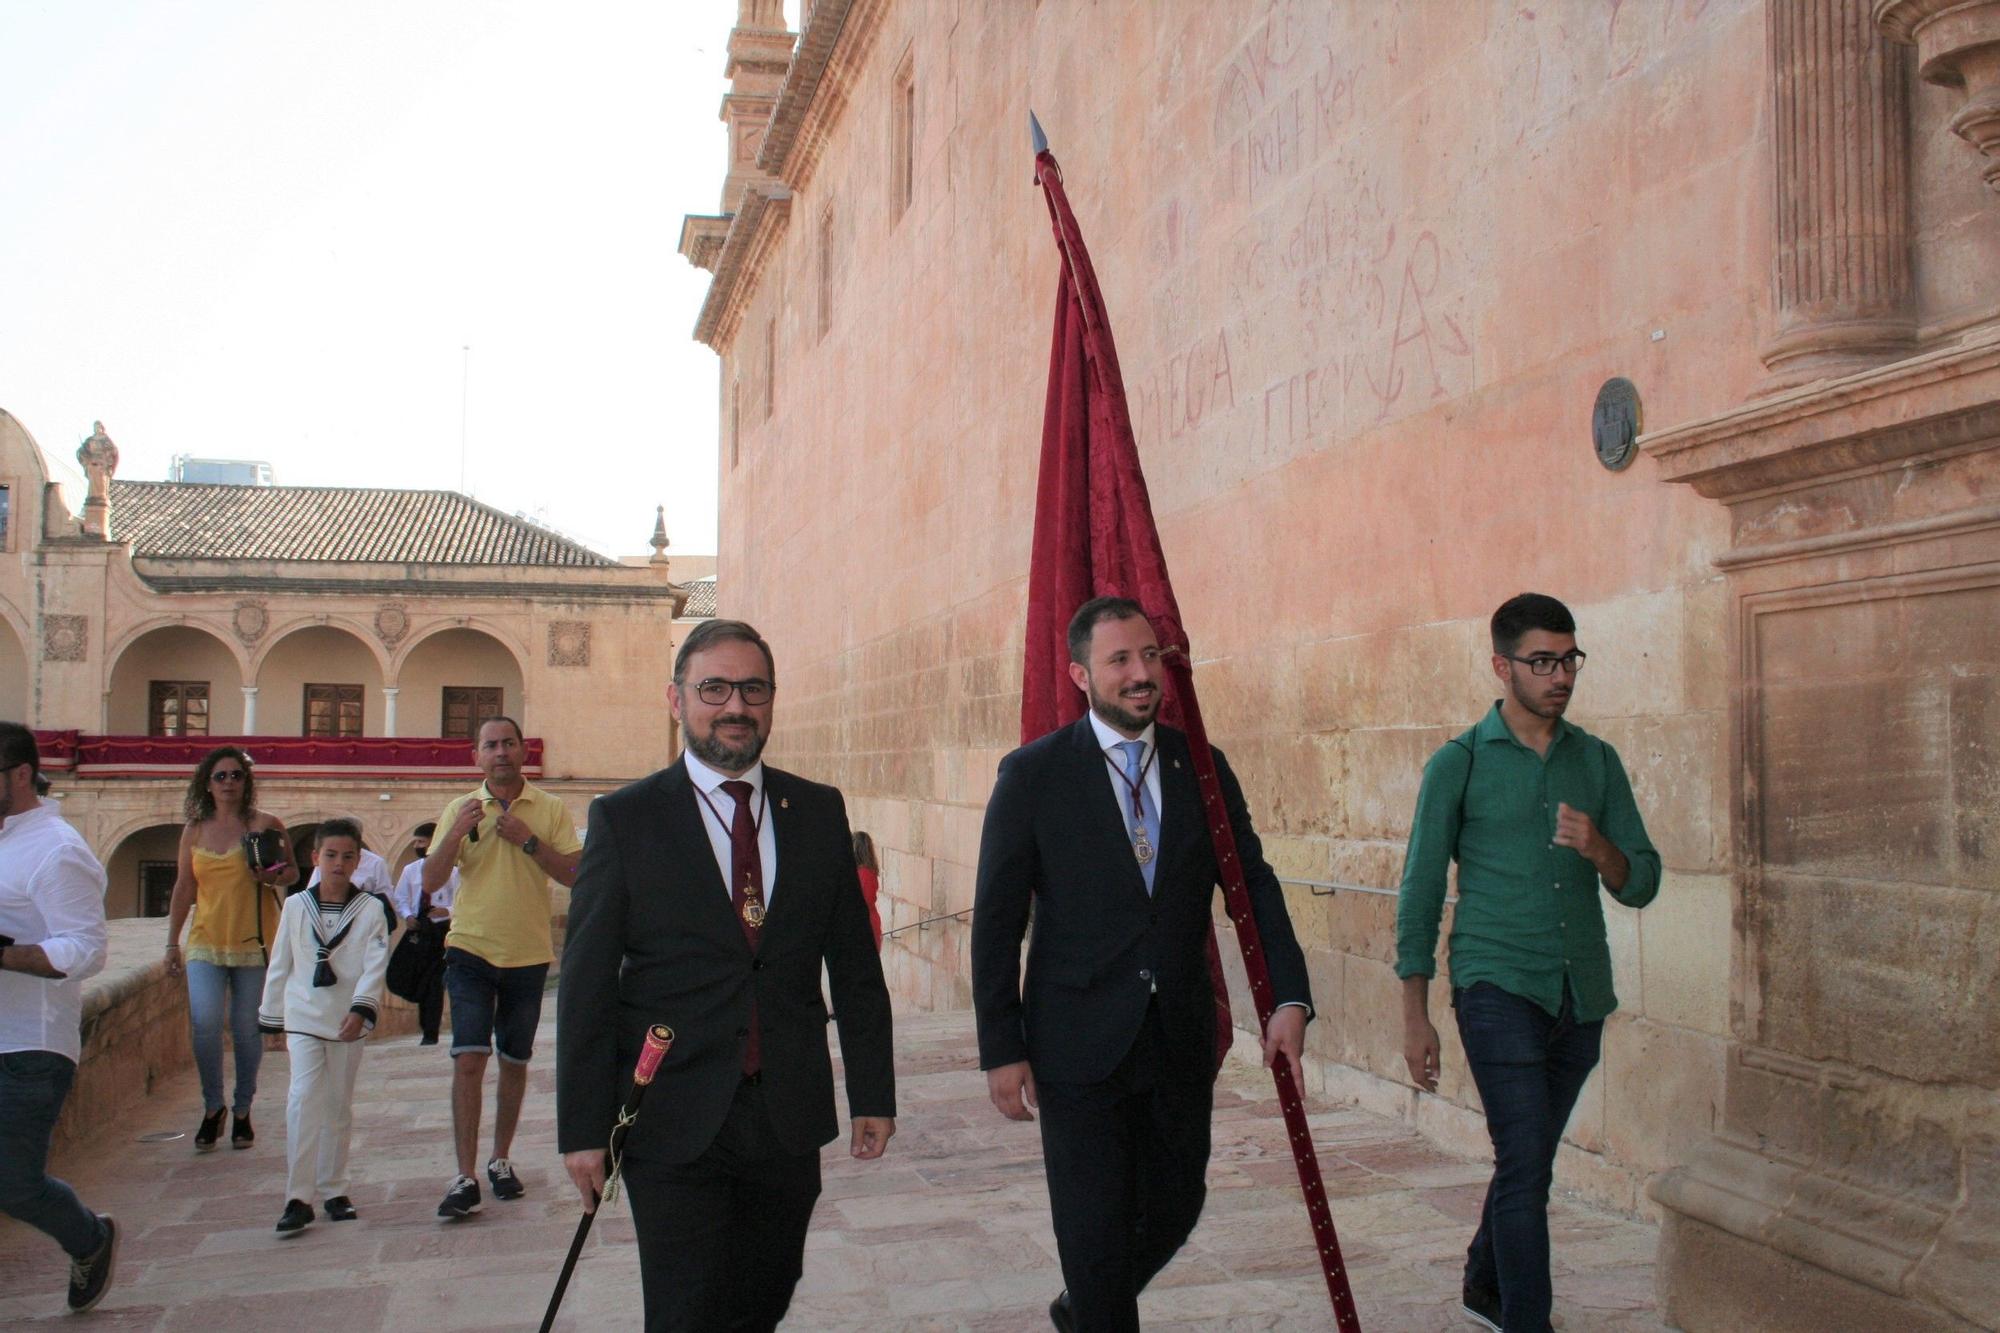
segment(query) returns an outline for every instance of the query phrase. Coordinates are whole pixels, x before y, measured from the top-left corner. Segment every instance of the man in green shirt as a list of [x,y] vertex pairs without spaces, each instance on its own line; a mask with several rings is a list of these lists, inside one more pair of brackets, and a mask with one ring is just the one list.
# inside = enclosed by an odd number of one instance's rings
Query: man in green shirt
[[1484,1106],[1497,1162],[1464,1272],[1464,1312],[1490,1329],[1534,1333],[1549,1329],[1552,1303],[1546,1209],[1555,1154],[1579,1093],[1599,1057],[1604,1017],[1617,1007],[1598,885],[1627,907],[1642,908],[1658,893],[1662,870],[1614,748],[1563,719],[1586,655],[1576,647],[1574,618],[1561,601],[1539,594],[1520,594],[1491,617],[1492,669],[1507,692],[1475,727],[1441,747],[1426,764],[1408,847],[1398,904],[1397,975],[1403,979],[1405,1061],[1419,1089],[1437,1090],[1439,1038],[1427,1011],[1449,861],[1458,860],[1458,900],[1449,944],[1453,1004],[1468,1064]]

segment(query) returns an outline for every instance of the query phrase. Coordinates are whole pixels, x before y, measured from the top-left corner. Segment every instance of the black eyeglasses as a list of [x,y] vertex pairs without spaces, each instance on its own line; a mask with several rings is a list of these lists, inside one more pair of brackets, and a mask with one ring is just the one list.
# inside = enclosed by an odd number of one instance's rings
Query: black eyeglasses
[[247,775],[244,770],[238,769],[234,770],[212,770],[210,777],[210,782],[239,782],[244,781]]
[[1587,658],[1587,654],[1579,650],[1573,650],[1559,657],[1539,655],[1526,658],[1503,654],[1508,660],[1527,665],[1533,674],[1539,676],[1551,676],[1559,665],[1572,675],[1579,673]]
[[738,694],[746,706],[759,706],[770,701],[776,688],[771,681],[759,678],[734,681],[718,678],[707,678],[694,685],[693,690],[697,698],[713,707],[728,703],[732,693]]

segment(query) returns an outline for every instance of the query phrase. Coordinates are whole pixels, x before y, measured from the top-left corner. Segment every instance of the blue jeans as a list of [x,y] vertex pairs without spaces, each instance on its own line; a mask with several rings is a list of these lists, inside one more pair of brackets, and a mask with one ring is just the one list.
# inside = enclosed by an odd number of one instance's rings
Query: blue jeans
[[267,973],[263,965],[226,967],[192,959],[185,964],[190,1010],[193,1052],[203,1095],[205,1113],[212,1113],[224,1107],[221,1037],[226,1015],[234,1052],[235,1082],[232,1110],[237,1117],[247,1115],[254,1099],[263,1051],[257,1016]]
[[73,1259],[87,1259],[97,1253],[107,1238],[104,1226],[79,1200],[67,1184],[46,1174],[48,1150],[54,1126],[72,1084],[76,1067],[65,1055],[45,1051],[19,1051],[0,1054],[0,1210],[52,1236]]
[[1542,1333],[1549,1329],[1552,1303],[1547,1207],[1556,1152],[1580,1091],[1599,1059],[1603,1022],[1575,1022],[1573,996],[1566,987],[1561,1011],[1553,1017],[1533,1002],[1484,981],[1454,993],[1456,1020],[1470,1070],[1479,1091],[1495,1153],[1495,1169],[1465,1268],[1466,1285],[1500,1293],[1503,1326],[1511,1333]]

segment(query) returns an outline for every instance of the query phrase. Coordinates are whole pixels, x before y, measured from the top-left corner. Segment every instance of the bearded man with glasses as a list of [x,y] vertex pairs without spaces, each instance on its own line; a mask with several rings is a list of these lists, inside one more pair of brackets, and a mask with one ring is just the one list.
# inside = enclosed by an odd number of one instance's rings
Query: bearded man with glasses
[[1440,1060],[1438,1035],[1427,1011],[1449,861],[1458,861],[1458,900],[1450,943],[1452,1001],[1467,1062],[1483,1104],[1497,1161],[1462,1280],[1464,1312],[1476,1322],[1509,1333],[1539,1333],[1552,1327],[1547,1203],[1556,1151],[1583,1085],[1599,1058],[1604,1017],[1616,1007],[1599,885],[1625,907],[1642,909],[1660,890],[1661,858],[1651,845],[1616,750],[1563,718],[1585,660],[1570,611],[1553,597],[1525,592],[1503,604],[1491,618],[1492,669],[1506,693],[1476,726],[1438,749],[1426,766],[1412,825],[1399,897],[1396,972],[1403,979],[1404,1051],[1412,1081],[1423,1091],[1436,1092]]
[[629,1191],[640,1258],[646,1330],[771,1330],[782,1320],[802,1271],[804,1242],[821,1185],[819,1149],[838,1134],[821,967],[829,979],[845,1071],[853,1158],[879,1159],[896,1127],[890,1008],[841,792],[762,763],[774,711],[775,665],[768,644],[744,622],[711,619],[692,631],[679,650],[667,696],[686,739],[681,760],[594,803],[570,910],[558,1001],[558,1146],[587,1211],[595,1209],[607,1179],[606,1147],[648,1025],[664,1022],[678,1035],[656,1075],[650,1115],[638,1117],[625,1139],[621,1176]]

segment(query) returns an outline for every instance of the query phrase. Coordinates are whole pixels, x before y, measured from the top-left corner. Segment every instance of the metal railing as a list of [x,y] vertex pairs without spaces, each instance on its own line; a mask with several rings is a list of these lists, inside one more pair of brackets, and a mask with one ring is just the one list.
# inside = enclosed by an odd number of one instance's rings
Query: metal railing
[[[1341,881],[1326,881],[1284,876],[1279,883],[1305,887],[1315,896],[1332,896],[1339,891],[1394,898],[1399,895],[1399,889],[1389,889]],[[884,939],[912,930],[922,930],[938,922],[967,920],[972,916],[973,908],[967,908],[960,911],[921,919],[883,932]],[[1450,895],[1444,900],[1448,905],[1457,902],[1457,895]]]
[[[1331,896],[1337,892],[1349,892],[1394,898],[1399,896],[1400,889],[1389,889],[1338,881],[1323,881],[1291,877],[1280,877],[1280,883],[1308,887],[1314,896]],[[1444,901],[1449,904],[1457,901],[1457,895],[1448,895]]]
[[960,911],[926,918],[891,929],[883,931],[883,940],[911,930],[922,930],[935,923],[945,921],[962,921],[972,916],[973,908],[967,908]]

